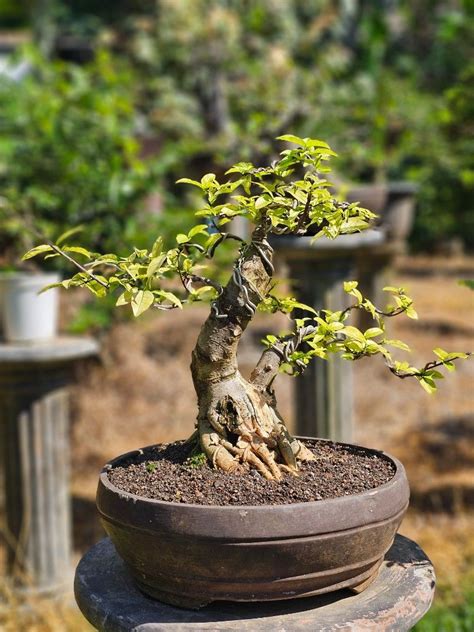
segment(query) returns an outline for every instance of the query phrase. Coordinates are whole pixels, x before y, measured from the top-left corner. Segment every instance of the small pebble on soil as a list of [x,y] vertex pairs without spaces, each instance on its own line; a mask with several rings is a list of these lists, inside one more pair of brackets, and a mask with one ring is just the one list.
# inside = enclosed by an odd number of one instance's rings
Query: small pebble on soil
[[183,441],[155,446],[144,451],[141,455],[132,457],[108,472],[108,477],[112,484],[119,489],[141,497],[165,501],[206,505],[278,505],[322,500],[360,493],[377,487],[389,481],[395,472],[392,462],[385,456],[331,442],[313,440],[305,443],[315,455],[315,461],[302,462],[297,476],[285,473],[280,481],[268,481],[256,471],[242,466],[239,472],[226,473],[195,457],[186,462],[191,456],[191,446]]

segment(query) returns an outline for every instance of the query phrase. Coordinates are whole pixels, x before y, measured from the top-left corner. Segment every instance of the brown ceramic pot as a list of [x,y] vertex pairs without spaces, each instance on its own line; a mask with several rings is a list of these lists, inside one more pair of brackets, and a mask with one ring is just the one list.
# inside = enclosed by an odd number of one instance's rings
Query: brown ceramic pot
[[408,504],[409,490],[404,468],[400,462],[386,454],[357,447],[369,454],[375,454],[392,462],[397,470],[389,482],[367,492],[328,500],[282,505],[260,506],[209,506],[175,503],[147,499],[119,490],[108,480],[107,471],[135,455],[132,451],[113,460],[101,471],[97,496],[97,504],[105,529],[142,591],[164,602],[184,607],[198,608],[217,600],[250,601],[286,599],[309,596],[346,588],[361,590],[374,578],[385,553],[390,547]]

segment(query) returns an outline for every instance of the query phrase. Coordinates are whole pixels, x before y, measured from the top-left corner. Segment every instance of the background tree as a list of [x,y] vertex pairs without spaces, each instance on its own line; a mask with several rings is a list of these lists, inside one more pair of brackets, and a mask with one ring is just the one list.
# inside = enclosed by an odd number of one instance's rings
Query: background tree
[[93,248],[128,248],[130,234],[137,238],[136,228],[140,221],[137,210],[146,193],[156,186],[156,176],[150,164],[142,159],[140,142],[137,136],[137,116],[132,77],[126,66],[119,64],[105,51],[98,53],[93,63],[85,66],[72,65],[61,62],[46,62],[41,54],[29,51],[30,73],[20,81],[0,76],[0,122],[2,129],[0,148],[0,240],[3,256],[13,260],[16,252],[20,258],[31,235],[24,229],[33,226],[48,237],[71,226],[84,225],[86,237]]

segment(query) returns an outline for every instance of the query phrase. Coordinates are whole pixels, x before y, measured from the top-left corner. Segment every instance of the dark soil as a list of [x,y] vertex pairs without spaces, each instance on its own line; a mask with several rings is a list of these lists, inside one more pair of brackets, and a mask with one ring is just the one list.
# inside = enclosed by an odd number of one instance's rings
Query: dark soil
[[299,475],[285,474],[281,481],[268,481],[255,470],[244,468],[239,472],[228,473],[212,468],[207,462],[203,463],[194,457],[189,461],[191,447],[183,441],[156,446],[112,469],[108,474],[109,480],[119,489],[143,497],[157,500],[206,505],[273,505],[322,500],[360,493],[377,487],[389,481],[394,476],[394,466],[386,457],[330,442],[312,441],[306,443],[318,458],[314,462],[301,463]]

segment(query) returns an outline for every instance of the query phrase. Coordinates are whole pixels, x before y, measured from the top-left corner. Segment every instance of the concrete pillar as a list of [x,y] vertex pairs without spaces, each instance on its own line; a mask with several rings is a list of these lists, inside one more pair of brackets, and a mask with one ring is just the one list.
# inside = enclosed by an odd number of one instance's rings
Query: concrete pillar
[[[306,369],[304,373],[295,380],[294,387],[295,391],[296,425],[297,434],[304,436],[316,436],[341,441],[351,442],[352,436],[352,410],[353,406],[352,373],[349,363],[336,356],[330,356],[328,360],[314,359]],[[324,308],[334,310],[342,309],[348,305],[348,296],[343,290],[343,281],[352,278],[350,260],[346,259],[309,265],[303,260],[290,260],[288,262],[290,276],[298,299],[318,310]]]
[[15,587],[39,593],[58,594],[71,580],[71,515],[69,486],[70,478],[68,386],[71,382],[73,363],[79,359],[96,354],[98,347],[94,340],[65,338],[34,345],[0,344],[0,466],[3,475],[6,517],[7,571]]

